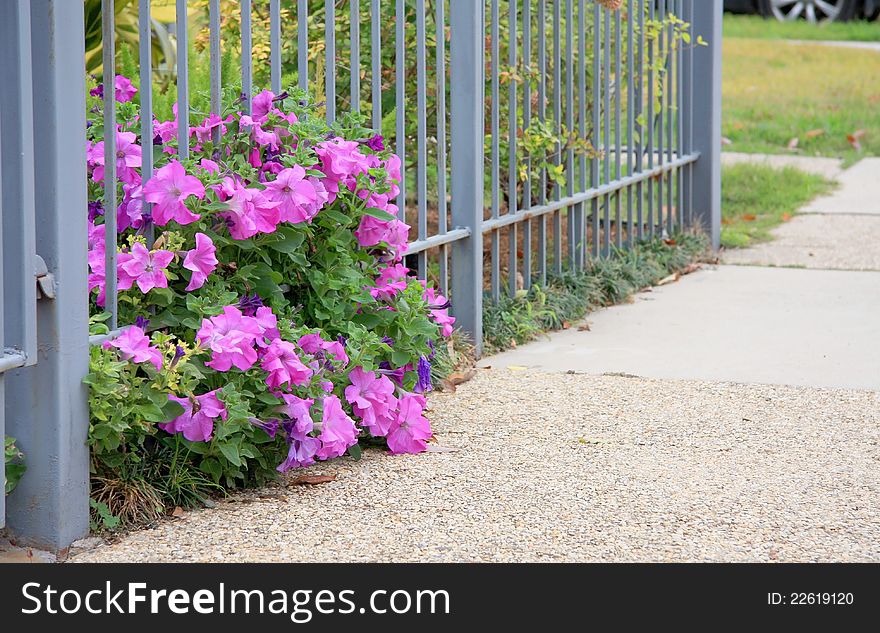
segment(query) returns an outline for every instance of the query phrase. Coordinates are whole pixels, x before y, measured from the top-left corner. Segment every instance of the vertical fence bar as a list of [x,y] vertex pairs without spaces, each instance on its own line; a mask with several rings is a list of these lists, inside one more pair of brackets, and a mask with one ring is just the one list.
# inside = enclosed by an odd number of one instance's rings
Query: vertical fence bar
[[[554,109],[554,131],[561,136],[562,117],[561,98],[562,89],[561,70],[562,53],[561,48],[561,4],[562,0],[554,0],[553,11],[553,87]],[[562,270],[562,226],[561,211],[557,210],[553,214],[554,252],[554,270],[558,275]],[[557,143],[555,148],[554,165],[558,166],[562,164],[562,149],[561,144]],[[558,183],[554,185],[554,194],[555,200],[560,200],[562,193],[561,187]]]
[[243,106],[244,113],[251,114],[253,91],[252,39],[252,9],[251,0],[241,0],[241,75]]
[[[491,0],[490,26],[491,86],[491,119],[490,123],[491,141],[491,218],[499,218],[500,210],[500,142],[499,138],[500,120],[500,81],[499,76],[500,36],[499,32],[500,28],[499,0]],[[491,234],[491,263],[490,282],[492,301],[497,302],[500,298],[500,231],[494,229]]]
[[[683,127],[683,136],[682,151],[688,156],[693,150],[692,140],[693,136],[693,50],[693,39],[692,44],[685,49],[683,57],[683,82],[684,92],[682,109]],[[693,166],[690,162],[683,170],[682,191],[682,203],[685,226],[689,228],[693,226],[692,182]],[[684,19],[690,26],[693,35],[693,0],[685,0]]]
[[[528,130],[531,122],[531,0],[523,0],[523,33],[522,37],[523,49],[523,130]],[[531,286],[532,270],[531,235],[532,221],[528,218],[522,224],[523,263],[522,261],[523,288],[527,290]],[[532,205],[531,200],[532,196],[531,155],[524,152],[523,158],[526,169],[526,178],[523,183],[522,208],[529,209]]]
[[[396,94],[395,98],[396,134],[396,152],[401,161],[402,169],[402,174],[406,174],[406,160],[405,151],[406,147],[405,130],[406,77],[405,58],[405,28],[406,22],[405,9],[406,11],[405,0],[397,0],[395,8],[395,68]],[[406,180],[405,175],[401,179],[397,202],[399,209],[399,218],[405,222],[406,216]]]
[[112,0],[102,0],[103,81],[104,135],[104,214],[105,236],[105,310],[111,314],[107,324],[111,330],[116,329],[118,318],[117,293],[117,199],[115,81],[115,8]]
[[[571,197],[574,193],[574,153],[570,138],[574,128],[574,68],[573,33],[574,29],[573,6],[572,0],[566,0],[565,16],[566,22],[566,40],[565,44],[566,80],[565,84],[566,96],[566,126],[568,131],[566,158],[566,171],[567,195]],[[576,250],[577,242],[574,210],[570,205],[566,210],[567,221],[569,269],[574,270],[576,263]]]
[[298,87],[302,90],[308,90],[308,0],[298,0],[297,7],[297,63]]
[[[222,77],[221,36],[220,5],[219,0],[211,0],[209,8],[210,87],[211,112],[220,115],[222,110],[221,96],[222,92]],[[219,145],[221,133],[220,125],[212,128],[212,139],[215,145]]]
[[[188,77],[188,25],[186,0],[177,0],[176,11],[177,59],[178,128],[178,154],[181,161],[189,158],[189,110]],[[248,91],[247,109],[249,113],[250,103],[249,96],[251,92]],[[244,17],[241,24],[244,25]]]
[[[627,147],[626,166],[627,176],[632,175],[634,158],[633,154],[635,145],[634,132],[635,104],[633,75],[635,71],[634,43],[633,10],[633,0],[627,0],[627,84]],[[634,215],[633,202],[633,189],[631,185],[627,187],[627,234],[626,245],[631,248],[633,244]]]
[[[448,210],[447,205],[446,118],[447,114],[446,101],[446,78],[445,15],[444,0],[436,2],[435,12],[436,52],[435,65],[437,88],[437,113],[436,118],[437,140],[437,192],[438,214],[438,234],[446,234],[448,228],[447,223]],[[445,296],[448,292],[448,245],[444,244],[439,249],[438,271],[441,291]]]
[[335,16],[335,5],[334,0],[325,0],[325,49],[326,53],[325,62],[325,85],[326,117],[328,124],[332,124],[336,118],[336,39]]
[[[647,129],[645,122],[645,85],[645,47],[646,43],[645,28],[645,11],[644,0],[637,0],[638,24],[638,43],[639,47],[638,62],[638,81],[636,97],[638,106],[638,120],[642,120],[638,125],[638,137],[637,150],[635,158],[637,172],[641,173],[643,169],[644,159],[645,136]],[[637,238],[640,242],[644,237],[644,190],[643,181],[639,180],[636,186],[637,210]]]
[[360,112],[360,7],[359,0],[350,0],[350,20],[351,24],[350,51],[350,61],[351,69],[350,73],[351,95],[350,94],[352,112]]
[[371,80],[372,88],[371,92],[372,122],[373,127],[378,133],[382,134],[382,74],[381,51],[381,19],[380,0],[371,0]]
[[[680,158],[683,154],[684,114],[684,85],[685,81],[684,70],[685,44],[680,39],[678,46],[676,76],[676,155]],[[676,171],[676,201],[678,222],[681,230],[686,228],[684,213],[684,198],[683,194],[684,168],[680,166]],[[684,0],[676,0],[677,6],[677,14],[684,20],[687,13]]]
[[[508,195],[507,214],[515,213],[518,207],[517,192],[517,130],[518,126],[517,87],[516,82],[512,76],[509,81],[508,92]],[[508,246],[509,250],[508,265],[508,277],[509,295],[515,296],[517,289],[518,255],[517,251],[518,247],[517,224],[511,224],[508,228]],[[517,0],[509,0],[508,49],[508,63],[511,74],[516,72],[517,64]]]
[[[669,110],[667,106],[666,76],[669,69],[667,65],[668,55],[666,48],[666,28],[664,24],[666,17],[666,0],[657,0],[658,19],[660,23],[660,28],[657,37],[657,52],[663,65],[658,71],[660,110],[657,114],[657,164],[661,166],[666,165],[665,136],[665,125],[666,115]],[[666,217],[663,193],[667,174],[663,171],[657,179],[657,225],[660,231],[660,235],[664,236],[669,233],[669,227],[666,222]]]
[[[139,46],[140,111],[142,158],[142,165],[141,174],[143,184],[151,179],[153,174],[153,142],[152,73],[150,0],[139,0],[138,18]],[[146,237],[148,246],[152,246],[154,242],[154,226],[151,222],[146,229]],[[143,211],[147,214],[151,213],[152,203],[143,201]]]
[[[673,158],[675,123],[674,119],[675,109],[675,71],[677,66],[673,27],[670,22],[667,27],[667,66],[666,87],[664,91],[667,95],[666,102],[666,124],[667,136],[666,140],[667,154],[667,162],[672,162]],[[674,177],[674,172],[667,172],[666,176],[667,184],[666,190],[667,226],[670,233],[675,230],[674,193],[673,189]],[[667,16],[674,15],[676,0],[667,0]]]
[[[602,104],[603,110],[603,145],[604,149],[603,166],[604,183],[609,183],[611,176],[611,133],[610,120],[611,66],[610,62],[611,54],[611,41],[610,32],[611,28],[610,13],[609,9],[604,9],[603,32],[603,72],[604,87]],[[610,243],[611,229],[610,214],[611,198],[610,194],[605,194],[603,204],[603,253],[606,257],[610,255]]]
[[[537,18],[538,74],[538,118],[543,125],[546,121],[546,0],[539,0]],[[540,285],[545,286],[547,281],[547,219],[546,214],[542,214],[538,221],[538,235],[537,239],[538,247],[539,277]],[[547,201],[546,191],[547,185],[546,168],[542,167],[540,174],[538,204],[543,206]]]
[[[426,99],[427,95],[426,84],[426,34],[425,1],[416,1],[416,82],[417,154],[416,178],[418,238],[423,241],[427,236],[427,111]],[[426,279],[427,269],[427,250],[422,250],[417,255],[418,275],[420,279]]]
[[[614,51],[615,65],[614,86],[615,84],[614,99],[615,179],[620,180],[621,176],[621,153],[622,149],[621,138],[621,114],[622,84],[621,77],[622,73],[621,62],[622,53],[621,46],[621,39],[622,35],[620,10],[615,12],[615,46]],[[622,247],[621,195],[622,193],[619,189],[615,194],[615,243],[618,248]]]
[[450,64],[455,74],[451,84],[451,166],[452,222],[455,227],[468,227],[472,230],[469,237],[453,243],[452,307],[458,324],[472,338],[477,358],[482,354],[482,235],[481,225],[483,216],[483,151],[484,63],[483,59],[484,31],[482,24],[483,2],[450,2]]
[[[647,151],[648,169],[653,169],[655,162],[655,145],[654,141],[655,123],[654,109],[655,101],[655,80],[654,63],[656,38],[647,39],[648,55],[648,86],[647,90],[648,114],[645,121],[648,135]],[[656,227],[654,211],[654,179],[650,178],[647,182],[647,198],[648,206],[647,213],[648,237],[654,239]],[[646,0],[648,4],[649,19],[652,24],[655,19],[655,8],[656,4],[654,0]]]
[[[592,76],[592,140],[594,152],[590,160],[590,186],[594,188],[599,185],[599,153],[602,146],[602,140],[600,136],[600,109],[602,87],[601,66],[601,11],[598,3],[594,2],[593,9],[593,53]],[[591,201],[591,252],[593,257],[598,257],[600,249],[599,197],[594,197]]]
[[281,92],[281,31],[280,0],[270,0],[270,86],[273,93],[278,94]]
[[[31,63],[31,35],[29,3],[22,0],[13,0],[0,9],[0,58],[3,62],[4,89],[0,91],[0,125],[4,139],[0,145],[0,182],[0,232],[6,235],[0,254],[0,296],[5,298],[0,307],[0,338],[0,359],[8,347],[25,355],[24,366],[37,363],[38,354],[36,318],[37,293],[34,278],[34,260],[36,255],[34,141],[33,73]],[[3,400],[0,392],[0,418],[2,418]],[[4,517],[0,513],[0,526]]]
[[[88,478],[88,391],[82,380],[88,371],[87,208],[85,140],[84,27],[83,4],[66,0],[33,0],[17,5],[22,11],[30,10],[32,42],[33,77],[39,79],[23,89],[33,90],[34,121],[34,147],[39,148],[40,186],[35,189],[36,251],[43,255],[49,270],[56,278],[56,299],[36,302],[40,357],[35,366],[6,373],[6,429],[27,455],[27,473],[14,492],[6,498],[8,528],[22,542],[57,551],[89,533]],[[105,93],[114,94],[112,66],[105,66]],[[0,14],[4,20],[14,3],[3,2]]]
[[[585,0],[579,0],[578,7],[578,135],[582,141],[587,138],[586,104],[586,39]],[[577,203],[575,212],[576,220],[576,232],[578,240],[576,255],[576,267],[580,269],[585,265],[586,251],[585,209],[584,203]],[[587,190],[587,161],[586,154],[581,150],[579,161],[579,187],[581,193]]]
[[697,218],[710,237],[714,249],[720,246],[721,194],[720,154],[721,144],[721,88],[722,0],[701,0],[694,3],[693,19],[695,35],[700,35],[708,42],[708,46],[698,48],[695,52],[693,62],[693,77],[699,77],[700,81],[694,87],[693,101],[694,149],[700,153],[699,159],[694,163],[693,182],[693,202]]

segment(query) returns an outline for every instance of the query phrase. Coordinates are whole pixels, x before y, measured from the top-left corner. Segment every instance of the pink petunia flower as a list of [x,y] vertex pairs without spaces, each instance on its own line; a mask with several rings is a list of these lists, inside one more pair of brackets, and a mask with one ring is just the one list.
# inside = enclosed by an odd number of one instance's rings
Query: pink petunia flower
[[229,226],[230,235],[235,239],[247,239],[259,233],[270,233],[274,232],[280,220],[279,203],[271,201],[258,189],[245,187],[242,183],[230,182],[223,185],[223,193],[231,191],[226,202],[228,210],[219,214],[226,219]]
[[285,405],[278,410],[288,416],[291,420],[281,423],[286,432],[289,449],[287,457],[276,469],[280,472],[285,472],[293,468],[304,467],[314,464],[316,455],[321,446],[321,439],[308,435],[314,430],[314,425],[310,415],[310,408],[315,401],[311,399],[304,399],[288,394],[283,394],[282,397],[285,401]]
[[313,178],[306,178],[306,173],[303,167],[297,165],[279,172],[276,179],[266,184],[266,195],[272,200],[279,203],[280,220],[295,223],[310,222],[326,201],[326,191],[319,191],[315,183],[320,182]]
[[368,172],[369,166],[368,158],[359,151],[360,147],[356,141],[346,141],[339,137],[320,143],[315,147],[315,151],[322,163],[322,170],[330,182],[341,183],[353,191],[357,175]]
[[256,362],[258,357],[254,345],[257,338],[263,331],[256,319],[245,316],[234,306],[224,306],[222,314],[203,320],[196,337],[201,346],[212,350],[212,360],[204,364],[222,372],[229,371],[233,365],[242,371],[246,371]]
[[377,300],[386,301],[390,301],[397,293],[406,289],[407,285],[406,277],[409,269],[400,263],[381,269],[375,287],[369,289],[370,294]]
[[119,349],[121,358],[125,360],[131,360],[137,363],[150,362],[158,372],[162,370],[162,353],[150,344],[150,339],[141,327],[131,326],[123,330],[120,335],[111,340],[105,341],[102,346],[106,349],[113,347]]
[[303,364],[299,357],[293,344],[276,337],[270,344],[264,353],[261,363],[261,368],[268,373],[266,384],[273,389],[279,389],[283,384],[301,386],[308,383],[313,373],[312,369]]
[[203,286],[208,277],[217,267],[218,261],[215,255],[216,249],[211,239],[206,235],[202,233],[197,233],[195,237],[196,243],[196,248],[188,251],[184,260],[183,267],[193,272],[190,281],[185,290],[190,292]]
[[452,336],[453,328],[456,319],[448,314],[449,300],[444,296],[436,292],[435,288],[428,286],[422,282],[425,287],[423,294],[423,299],[428,303],[430,316],[432,316],[436,324],[441,327],[441,334],[446,337]]
[[140,242],[134,242],[129,258],[118,266],[124,273],[132,278],[141,291],[145,294],[154,288],[166,288],[168,284],[164,271],[175,255],[171,251],[163,250],[150,251]]
[[184,413],[170,421],[157,426],[171,434],[180,433],[188,440],[196,442],[206,442],[211,439],[214,428],[214,420],[219,417],[225,421],[228,414],[224,404],[217,396],[218,389],[196,397],[195,406],[189,398],[180,398],[169,394],[169,399],[178,403],[184,408]]
[[219,129],[221,136],[225,135],[228,131],[225,124],[233,121],[234,116],[230,115],[224,119],[214,113],[212,113],[202,121],[200,125],[192,128],[191,132],[201,144],[212,140],[212,133],[214,129]]
[[158,169],[154,177],[148,181],[144,187],[144,196],[147,201],[154,204],[152,214],[154,225],[163,226],[173,219],[180,225],[188,224],[200,219],[200,216],[189,211],[183,202],[191,195],[199,199],[204,198],[205,192],[204,186],[198,178],[186,174],[184,167],[176,160],[172,160],[170,163]]
[[272,108],[273,100],[275,98],[275,94],[268,90],[264,90],[252,98],[252,116],[257,119],[262,119],[267,116],[267,115]]
[[122,75],[116,75],[115,80],[115,97],[116,101],[123,103],[131,101],[133,96],[139,91],[134,87],[130,79]]
[[346,400],[351,404],[355,415],[359,416],[364,426],[368,428],[373,436],[381,437],[387,434],[394,420],[393,412],[397,407],[397,400],[394,395],[394,385],[385,375],[377,378],[375,372],[367,372],[361,367],[356,367],[349,375],[350,385],[344,390]]
[[[141,178],[136,169],[142,166],[142,147],[136,143],[136,135],[131,132],[116,132],[116,168],[118,180],[125,183],[134,184],[140,184]],[[95,165],[92,177],[95,182],[103,181],[105,169],[104,150],[104,141],[99,141],[88,150],[90,162]]]
[[255,310],[254,317],[261,329],[261,337],[257,339],[258,346],[264,348],[268,346],[264,339],[271,341],[280,338],[280,334],[277,328],[277,318],[269,306],[261,306]]
[[323,398],[323,405],[322,428],[319,437],[322,444],[316,455],[320,459],[324,460],[343,455],[349,447],[357,443],[357,437],[358,431],[353,420],[343,411],[339,398],[333,395],[328,395]]
[[426,401],[423,396],[408,394],[399,399],[399,407],[392,426],[387,435],[388,448],[392,454],[411,453],[417,453],[425,451],[427,447],[426,441],[431,438],[433,434],[428,420],[424,417],[423,413]]

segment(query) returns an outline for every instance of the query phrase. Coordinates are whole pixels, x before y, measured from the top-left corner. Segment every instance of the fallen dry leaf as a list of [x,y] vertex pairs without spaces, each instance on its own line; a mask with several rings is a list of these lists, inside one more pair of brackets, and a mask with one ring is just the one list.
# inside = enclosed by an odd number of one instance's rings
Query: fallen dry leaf
[[851,146],[857,151],[861,151],[862,148],[860,143],[860,139],[864,137],[867,131],[863,129],[859,129],[852,133],[847,135],[847,139]]
[[798,137],[794,137],[788,142],[787,147],[788,150],[793,150],[797,149],[799,143],[799,139]]
[[816,129],[810,130],[804,134],[806,139],[810,139],[818,137],[824,135],[825,130],[820,128],[821,129]]
[[752,214],[743,214],[741,217],[742,220],[747,222],[751,222],[756,220],[756,215]]
[[179,506],[176,506],[171,514],[171,516],[176,517],[182,517],[184,514],[184,510]]
[[455,392],[458,385],[462,384],[472,379],[476,373],[476,369],[471,369],[462,373],[456,372],[451,374],[442,380],[442,387],[444,391]]
[[571,325],[570,322],[566,321],[563,321],[561,325],[562,325],[562,329],[565,330],[570,329]]
[[664,243],[668,246],[675,246],[677,243],[675,239],[670,238],[668,239],[664,239]]
[[701,263],[691,263],[681,270],[679,274],[684,275],[690,274],[699,270],[703,267]]
[[671,274],[657,282],[656,286],[661,286],[678,281],[680,277],[680,274],[676,272],[676,273]]
[[318,485],[331,482],[336,480],[336,475],[304,475],[292,480],[289,485]]
[[781,217],[782,221],[786,222],[790,220],[792,217],[790,213],[783,213]]
[[578,331],[591,331],[591,328],[589,323],[584,323],[577,328]]

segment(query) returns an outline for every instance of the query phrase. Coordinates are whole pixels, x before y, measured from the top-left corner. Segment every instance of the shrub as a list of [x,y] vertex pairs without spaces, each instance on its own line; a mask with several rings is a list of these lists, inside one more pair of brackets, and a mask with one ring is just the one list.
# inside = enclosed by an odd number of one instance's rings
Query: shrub
[[[115,81],[119,121],[116,137],[119,186],[117,271],[119,323],[131,324],[92,351],[89,375],[93,469],[106,508],[125,506],[124,498],[142,496],[155,506],[153,492],[116,492],[118,482],[148,482],[165,504],[192,504],[218,484],[226,488],[262,483],[276,473],[347,454],[358,458],[362,441],[386,446],[393,453],[422,452],[432,434],[424,413],[436,340],[451,334],[454,319],[447,314],[448,301],[430,286],[410,276],[401,262],[407,248],[408,226],[396,218],[400,161],[353,115],[328,128],[304,93],[261,93],[254,98],[252,115],[242,114],[240,101],[232,100],[222,112],[191,120],[191,154],[182,160],[177,149],[177,120],[155,121],[155,139],[139,139],[138,107],[131,98],[138,88],[121,75]],[[89,288],[93,300],[92,333],[105,333],[104,132],[99,115],[89,122]],[[154,177],[141,182],[142,143],[152,142],[156,158]],[[102,85],[91,90],[90,114],[100,115]],[[146,239],[152,225],[156,239]]]

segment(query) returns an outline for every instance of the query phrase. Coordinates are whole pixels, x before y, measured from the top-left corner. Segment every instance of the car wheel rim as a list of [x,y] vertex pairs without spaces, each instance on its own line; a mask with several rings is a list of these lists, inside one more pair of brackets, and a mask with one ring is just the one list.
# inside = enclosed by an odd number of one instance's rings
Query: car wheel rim
[[786,20],[805,19],[811,22],[819,22],[834,21],[838,19],[842,11],[845,0],[771,0],[771,9],[775,18],[779,20]]

